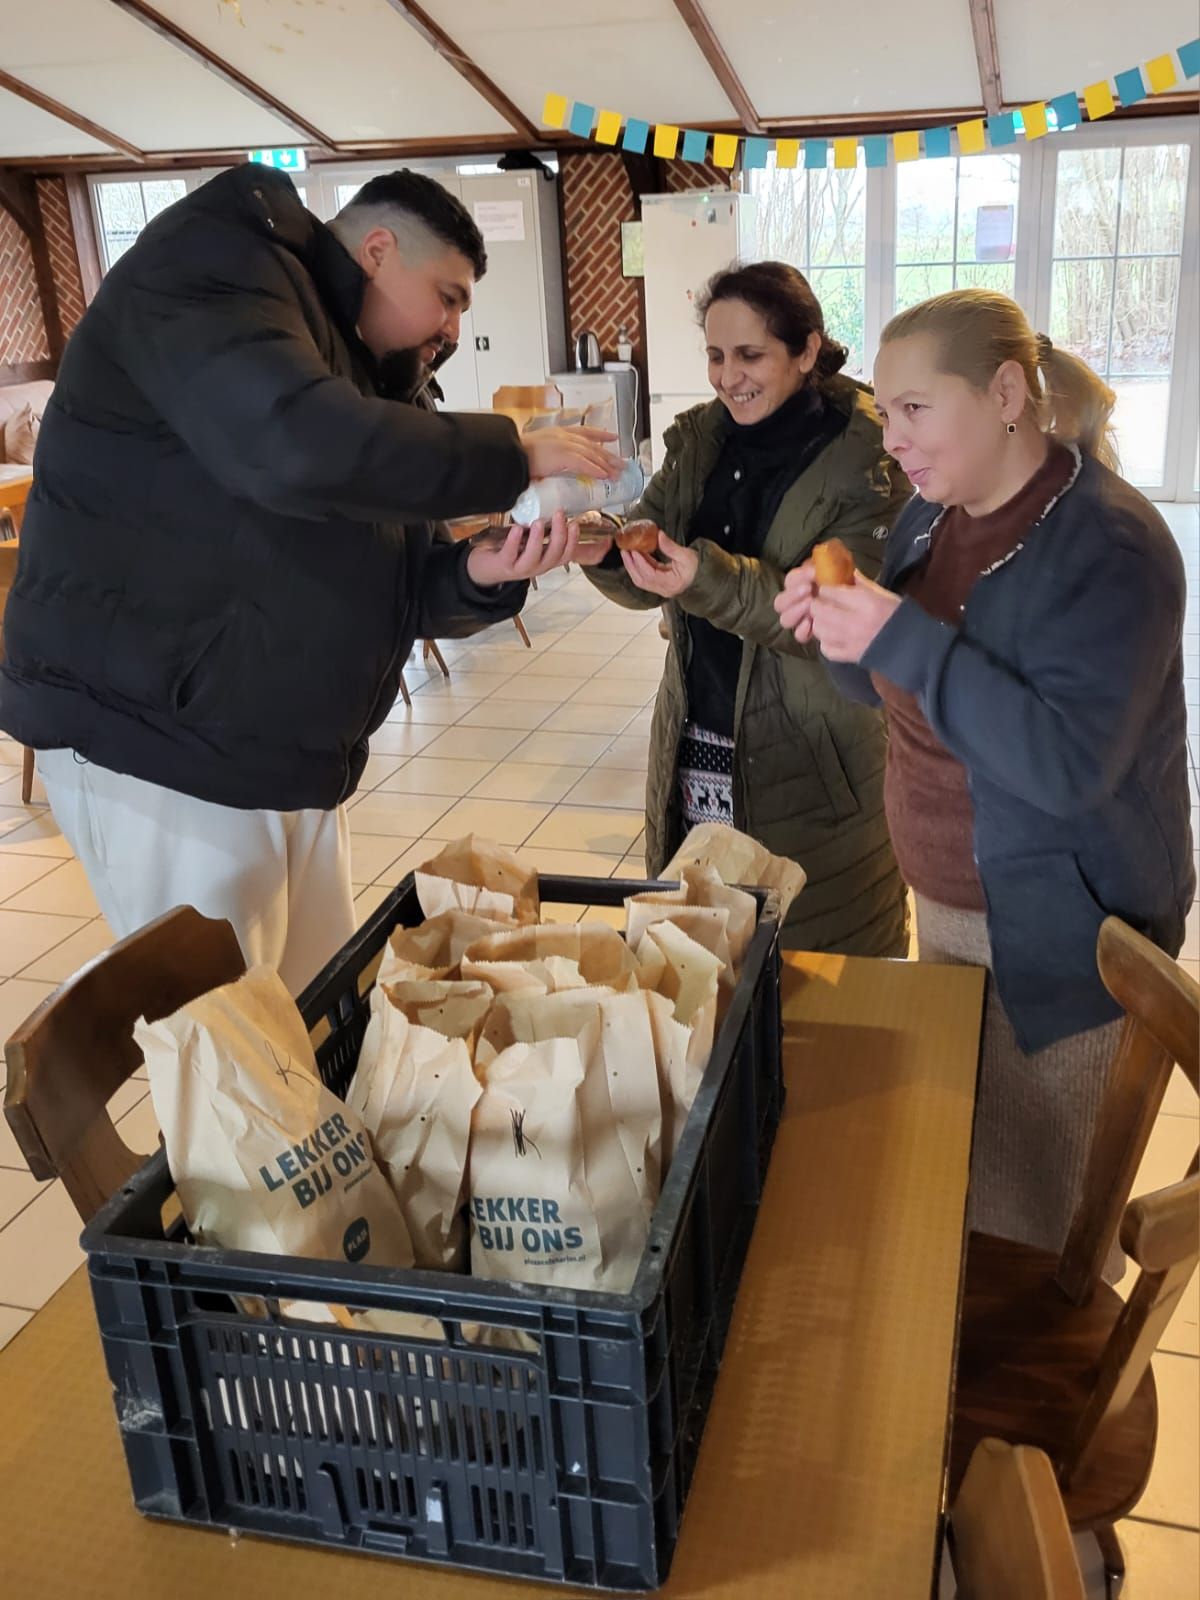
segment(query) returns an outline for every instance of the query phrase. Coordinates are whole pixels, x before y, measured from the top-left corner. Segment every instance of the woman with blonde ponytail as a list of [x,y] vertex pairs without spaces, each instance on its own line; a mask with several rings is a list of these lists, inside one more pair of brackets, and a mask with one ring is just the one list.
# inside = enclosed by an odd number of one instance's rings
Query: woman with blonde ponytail
[[1175,956],[1195,887],[1189,812],[1182,649],[1185,580],[1180,554],[1156,509],[1118,475],[1110,428],[1114,394],[1084,363],[1034,332],[1017,304],[991,291],[964,288],[898,314],[885,329],[874,373],[885,446],[917,489],[892,531],[878,584],[858,574],[849,586],[817,591],[811,561],[790,572],[776,609],[801,643],[816,638],[835,682],[848,697],[887,708],[890,735],[885,801],[896,856],[916,899],[920,957],[990,967],[972,1173],[970,1222],[973,1229],[1060,1251],[1078,1202],[1092,1130],[1116,1043],[1119,1013],[1097,976],[1096,938],[1105,915],[1119,915]]

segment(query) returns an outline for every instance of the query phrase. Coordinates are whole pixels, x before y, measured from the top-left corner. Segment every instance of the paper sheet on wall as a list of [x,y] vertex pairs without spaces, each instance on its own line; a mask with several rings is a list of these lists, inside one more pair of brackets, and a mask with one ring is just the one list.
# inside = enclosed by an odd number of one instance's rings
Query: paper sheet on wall
[[520,199],[513,201],[475,201],[473,207],[474,219],[481,232],[486,243],[503,242],[523,242],[526,237],[524,206]]

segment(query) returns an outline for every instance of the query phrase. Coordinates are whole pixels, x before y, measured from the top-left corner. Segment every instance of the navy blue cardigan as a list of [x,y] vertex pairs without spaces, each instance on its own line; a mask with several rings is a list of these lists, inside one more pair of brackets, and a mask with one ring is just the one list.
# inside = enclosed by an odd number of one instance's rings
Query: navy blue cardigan
[[[826,664],[844,694],[878,704],[869,674],[875,672],[915,695],[934,733],[966,767],[974,812],[974,850],[986,901],[995,982],[1022,1049],[1030,1052],[1120,1015],[1097,976],[1096,938],[1105,915],[1117,914],[1173,956],[1179,951],[1195,886],[1188,787],[1182,633],[1186,589],[1182,559],[1165,523],[1144,496],[1095,460],[1077,453],[1076,472],[1015,551],[976,582],[958,627],[936,619],[906,598],[856,667]],[[913,497],[890,532],[880,582],[894,591],[929,550],[944,508]]]

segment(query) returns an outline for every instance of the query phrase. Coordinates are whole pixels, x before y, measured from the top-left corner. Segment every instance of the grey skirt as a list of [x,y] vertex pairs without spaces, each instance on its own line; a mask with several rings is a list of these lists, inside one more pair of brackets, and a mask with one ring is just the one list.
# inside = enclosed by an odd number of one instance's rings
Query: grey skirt
[[[985,1005],[967,1224],[972,1229],[1060,1253],[1081,1197],[1084,1173],[1096,1121],[1121,1028],[1119,1021],[1077,1034],[1029,1055],[1021,1050],[990,976]],[[918,959],[949,964],[992,965],[985,914],[951,908],[916,896]],[[1122,1276],[1124,1256],[1115,1246],[1103,1275],[1111,1282]]]

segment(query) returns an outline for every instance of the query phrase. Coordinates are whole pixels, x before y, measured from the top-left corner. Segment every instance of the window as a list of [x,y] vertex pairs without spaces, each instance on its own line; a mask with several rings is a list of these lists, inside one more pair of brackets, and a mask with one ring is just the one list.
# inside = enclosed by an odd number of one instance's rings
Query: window
[[94,187],[100,234],[106,270],[126,251],[151,219],[186,194],[189,182],[182,177],[127,181],[111,180],[98,181]]
[[899,311],[932,296],[963,286],[989,287],[1010,295],[1014,292],[1021,155],[988,154],[968,157],[917,160],[896,166],[895,310]]
[[1187,143],[1171,143],[1057,150],[1051,276],[1049,332],[1056,343],[1080,356],[1110,383],[1118,397],[1114,419],[1124,474],[1134,483],[1152,487],[1162,484],[1164,476],[1190,151]]
[[864,367],[866,289],[867,175],[865,169],[777,169],[772,166],[750,172],[751,190],[756,200],[757,251],[760,259],[786,260],[806,274],[821,305],[829,334],[848,346],[847,373],[861,376]]

